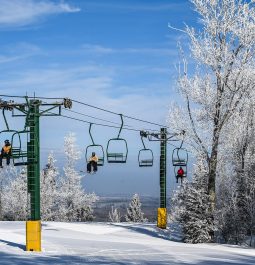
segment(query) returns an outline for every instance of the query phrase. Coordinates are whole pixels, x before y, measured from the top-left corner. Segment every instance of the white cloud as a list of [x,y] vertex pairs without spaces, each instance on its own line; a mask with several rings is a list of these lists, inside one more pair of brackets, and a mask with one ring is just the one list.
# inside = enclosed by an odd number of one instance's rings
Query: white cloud
[[87,6],[91,8],[92,7],[98,8],[106,10],[107,9],[115,9],[123,11],[136,12],[144,11],[151,12],[158,12],[172,10],[178,10],[178,11],[182,10],[185,5],[187,5],[187,2],[183,1],[177,1],[176,3],[162,4],[158,4],[156,0],[155,3],[146,4],[148,3],[142,4],[137,4],[139,3],[132,4],[130,5],[129,3],[125,4],[126,3],[120,3],[120,1],[116,1],[113,3],[111,3],[107,1],[95,1],[91,3],[87,3]]
[[23,60],[32,56],[43,54],[42,50],[37,46],[33,44],[24,42],[22,42],[14,45],[10,44],[1,47],[0,62],[0,64],[10,63],[16,61]]
[[93,53],[106,54],[115,52],[115,50],[111,48],[106,47],[99,45],[88,44],[84,44],[83,46],[82,44],[82,49],[87,51],[91,53],[91,52]]
[[66,13],[79,12],[80,8],[72,7],[68,4],[63,2],[57,3],[50,1],[43,0],[39,1],[35,0],[0,0],[0,26],[2,27],[25,26],[30,24],[36,22],[46,16],[56,14],[62,13]]
[[99,54],[121,53],[140,54],[142,53],[158,55],[176,55],[176,48],[172,49],[164,48],[128,48],[130,47],[122,48],[115,48],[105,47],[100,45],[94,44],[84,44],[83,43],[82,48],[85,52]]

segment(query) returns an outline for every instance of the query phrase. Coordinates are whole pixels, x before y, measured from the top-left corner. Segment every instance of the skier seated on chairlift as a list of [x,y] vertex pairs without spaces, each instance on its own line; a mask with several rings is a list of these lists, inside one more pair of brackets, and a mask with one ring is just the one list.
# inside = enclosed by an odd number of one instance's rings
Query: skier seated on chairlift
[[95,173],[97,170],[98,157],[96,156],[95,152],[92,152],[92,154],[87,164],[87,172],[90,173],[93,171]]
[[3,168],[2,163],[3,158],[5,157],[6,159],[6,164],[8,165],[10,164],[11,150],[11,145],[9,141],[10,140],[5,140],[4,142],[4,146],[2,148],[0,156],[0,168]]
[[181,182],[182,184],[182,180],[184,176],[184,169],[183,171],[182,167],[180,167],[177,172],[176,181],[176,183],[178,183],[178,179],[181,178]]

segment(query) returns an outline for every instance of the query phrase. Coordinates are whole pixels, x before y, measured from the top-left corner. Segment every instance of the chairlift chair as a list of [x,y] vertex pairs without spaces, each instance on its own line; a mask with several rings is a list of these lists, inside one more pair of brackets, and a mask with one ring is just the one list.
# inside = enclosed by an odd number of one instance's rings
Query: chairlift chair
[[138,159],[139,167],[149,167],[153,166],[153,162],[154,158],[153,153],[151,149],[146,148],[143,139],[143,137],[147,137],[147,135],[142,131],[140,132],[141,140],[143,145],[143,149],[140,150],[138,154]]
[[[110,163],[126,163],[127,159],[128,152],[128,148],[127,141],[124,139],[119,137],[123,127],[123,123],[124,125],[122,114],[119,114],[121,118],[121,125],[117,138],[113,138],[108,141],[106,150],[107,158],[107,162]],[[123,151],[121,152],[114,152],[113,149],[114,144],[118,146],[118,149],[122,144],[124,147],[124,149],[120,151]]]
[[188,153],[186,149],[182,148],[175,148],[172,153],[172,163],[174,167],[183,167],[187,166],[188,160]]
[[[139,167],[149,167],[153,166],[153,162],[154,158],[153,157],[153,153],[151,149],[141,149],[139,152],[138,157]],[[143,158],[141,157],[145,156],[148,158]]]
[[[28,161],[28,155],[27,150],[25,150],[22,146],[21,135],[23,134],[27,135],[28,133],[28,131],[24,131],[18,131],[13,134],[12,137],[11,143],[12,147],[12,151],[11,156],[13,161],[13,165],[16,166],[25,166],[31,164],[32,164],[37,161],[35,161],[33,158],[31,161]],[[14,145],[15,141],[15,137],[19,137],[18,138],[19,145],[17,146]],[[29,144],[28,145],[29,147]]]
[[[28,164],[27,159],[27,152],[26,150],[22,150],[21,145],[21,139],[20,135],[23,133],[28,133],[24,131],[9,130],[11,129],[8,130],[4,130],[0,132],[0,135],[6,134],[10,134],[10,136],[9,137],[5,137],[5,139],[10,139],[11,149],[11,153],[10,158],[12,159],[14,167],[15,166],[21,166],[26,165]],[[19,140],[14,140],[17,139]],[[0,138],[2,138],[1,136]]]
[[92,123],[90,123],[89,132],[92,143],[86,147],[85,157],[87,162],[89,162],[90,154],[93,152],[98,153],[94,151],[98,150],[99,152],[97,165],[99,166],[103,166],[104,164],[104,150],[102,145],[96,144],[95,143],[93,138],[91,132]]
[[10,139],[11,149],[11,153],[10,158],[12,159],[14,167],[15,166],[19,166],[28,165],[27,156],[27,150],[22,150],[21,134],[27,134],[28,132],[24,130],[23,131],[19,131],[10,129],[5,115],[5,109],[3,108],[2,112],[6,128],[5,130],[0,131],[0,136],[5,134],[9,134],[9,136],[2,140],[9,139]]
[[182,177],[181,178],[181,185],[183,182],[183,177],[184,179],[187,175],[187,169],[188,157],[188,153],[186,149],[184,148],[182,148],[183,143],[183,139],[180,147],[174,148],[172,154],[172,162],[174,169],[175,176],[177,179],[177,183],[178,181],[178,173],[177,175],[178,169],[181,167],[183,169],[184,173]]

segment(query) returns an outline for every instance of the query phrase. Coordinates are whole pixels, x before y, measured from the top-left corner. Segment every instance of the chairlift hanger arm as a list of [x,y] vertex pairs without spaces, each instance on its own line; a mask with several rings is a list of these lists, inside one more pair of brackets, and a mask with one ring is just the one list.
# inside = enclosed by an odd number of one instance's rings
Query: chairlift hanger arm
[[121,119],[121,126],[119,130],[119,132],[117,138],[119,138],[121,132],[124,124],[123,117],[122,113],[121,115],[120,113],[119,115]]
[[90,123],[89,129],[89,133],[91,140],[93,144],[94,145],[95,145],[94,140],[91,133],[91,128],[93,124],[94,123]]

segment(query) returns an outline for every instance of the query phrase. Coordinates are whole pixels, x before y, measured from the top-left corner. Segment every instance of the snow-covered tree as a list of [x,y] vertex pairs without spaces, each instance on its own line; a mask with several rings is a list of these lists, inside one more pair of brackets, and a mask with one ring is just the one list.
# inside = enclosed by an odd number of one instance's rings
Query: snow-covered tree
[[82,176],[75,170],[75,166],[77,161],[80,157],[81,153],[78,148],[76,144],[76,139],[74,134],[70,133],[64,140],[64,149],[66,157],[66,165],[64,168],[64,177],[62,181],[61,181],[58,199],[57,201],[58,213],[58,219],[62,221],[87,221],[93,219],[93,210],[92,205],[99,199],[94,193],[90,194],[86,194],[81,184],[81,180]]
[[59,177],[59,173],[57,168],[55,164],[56,162],[53,152],[50,152],[48,156],[48,161],[46,165],[42,171],[41,172],[41,179],[40,177],[41,185],[41,216],[42,220],[46,221],[51,221],[55,220],[56,216],[56,211],[57,189],[57,178]]
[[140,199],[138,194],[134,194],[128,208],[127,209],[127,213],[125,217],[127,222],[146,222],[147,220],[148,219],[144,218],[144,214],[141,209],[141,205]]
[[[24,168],[20,170],[22,171],[18,171],[14,168],[11,173],[14,174],[14,175],[5,188],[4,191],[2,199],[3,199],[3,206],[4,218],[8,220],[27,220],[28,214],[28,210],[27,185],[27,176],[26,169]],[[8,174],[11,174],[10,170]]]
[[119,223],[121,219],[121,217],[120,213],[116,207],[115,209],[112,205],[111,210],[110,212],[109,210],[109,218],[110,222],[117,223]]
[[171,202],[172,206],[171,209],[170,216],[173,222],[178,222],[181,226],[183,234],[183,238],[184,242],[191,243],[199,243],[210,242],[212,238],[211,233],[214,229],[212,215],[209,210],[210,206],[208,199],[207,189],[206,172],[203,165],[200,160],[195,169],[195,174],[192,182],[185,181],[178,191],[176,191],[173,197]]
[[217,211],[215,213],[215,222],[219,233],[218,236],[218,241],[222,241],[226,243],[237,244],[242,243],[246,236],[246,227],[245,222],[242,221],[242,210],[239,206],[239,201],[237,188],[236,183],[232,181],[231,188],[228,185],[228,181],[222,181],[218,193]]
[[223,147],[225,134],[225,128],[234,114],[242,104],[245,98],[251,97],[255,84],[254,76],[255,34],[255,10],[254,1],[234,0],[191,0],[200,18],[201,27],[198,31],[194,28],[187,26],[185,31],[190,40],[190,49],[194,65],[191,71],[188,67],[187,59],[183,59],[184,65],[183,70],[180,69],[180,75],[178,81],[180,93],[185,101],[183,107],[173,106],[169,113],[169,125],[174,130],[186,130],[186,142],[192,147],[194,152],[202,153],[207,164],[208,176],[208,189],[211,211],[215,210],[216,196],[216,184],[218,173],[218,164],[221,159],[220,154]]

